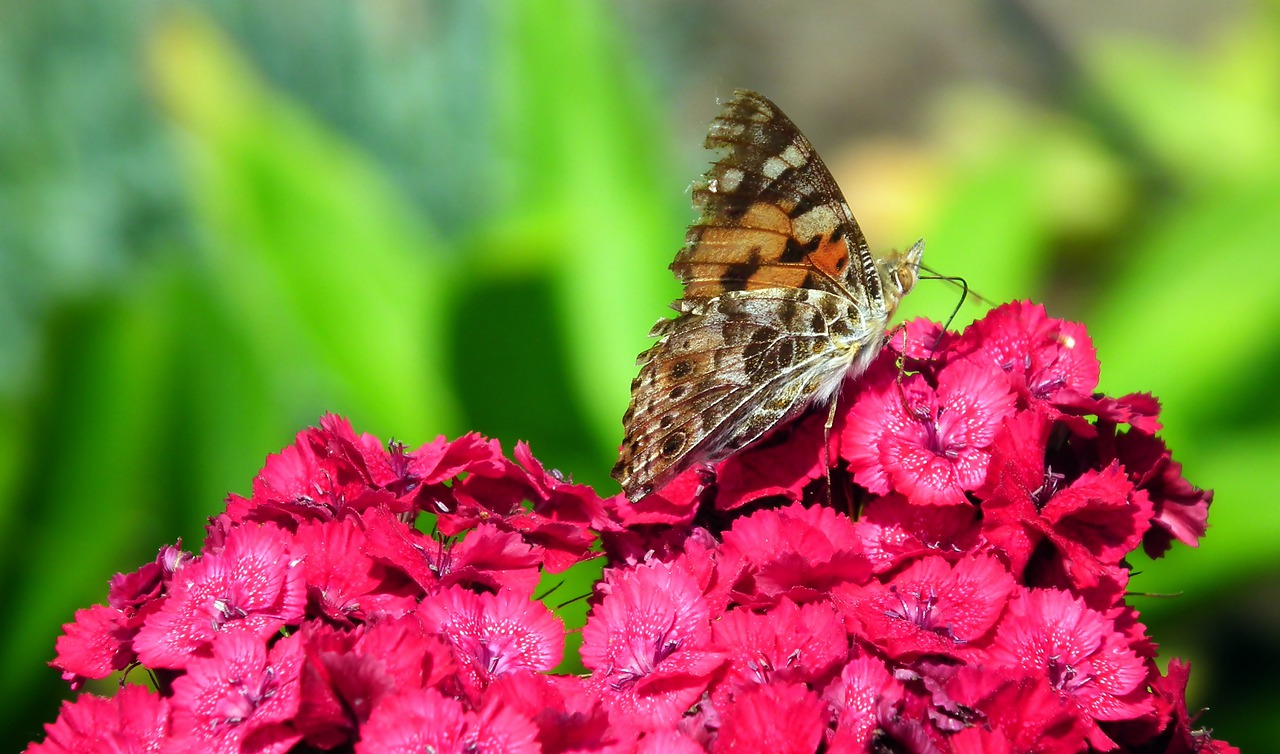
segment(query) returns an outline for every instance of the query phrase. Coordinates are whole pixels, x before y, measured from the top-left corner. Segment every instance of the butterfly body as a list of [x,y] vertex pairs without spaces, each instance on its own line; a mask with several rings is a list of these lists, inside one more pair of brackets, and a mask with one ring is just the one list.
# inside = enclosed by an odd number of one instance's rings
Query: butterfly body
[[684,295],[673,304],[678,317],[659,321],[650,334],[659,340],[639,357],[640,375],[632,382],[632,402],[623,420],[626,433],[614,475],[631,501],[642,498],[693,465],[713,463],[753,443],[812,404],[830,401],[847,376],[860,374],[879,350],[896,303],[914,285],[923,247],[918,243],[905,253],[875,259],[833,179],[804,136],[771,101],[756,93],[739,89],[710,126],[707,147],[727,150],[694,188],[694,203],[701,210],[671,268],[684,285]]

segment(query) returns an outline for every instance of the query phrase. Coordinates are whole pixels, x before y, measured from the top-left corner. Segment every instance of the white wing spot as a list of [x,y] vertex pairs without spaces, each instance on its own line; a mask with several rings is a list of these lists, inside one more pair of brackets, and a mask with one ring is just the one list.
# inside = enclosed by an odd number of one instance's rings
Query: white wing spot
[[791,166],[781,158],[777,156],[772,156],[765,160],[762,166],[762,171],[765,176],[772,180],[776,180]]
[[780,157],[793,167],[798,168],[803,167],[807,162],[805,157],[798,147],[794,144],[789,144],[781,154]]
[[732,192],[739,187],[744,176],[743,172],[737,168],[729,168],[724,171],[720,178],[720,184],[724,190]]
[[745,129],[744,124],[730,121],[714,121],[710,130],[713,135],[730,140],[735,140],[739,139],[743,136]]

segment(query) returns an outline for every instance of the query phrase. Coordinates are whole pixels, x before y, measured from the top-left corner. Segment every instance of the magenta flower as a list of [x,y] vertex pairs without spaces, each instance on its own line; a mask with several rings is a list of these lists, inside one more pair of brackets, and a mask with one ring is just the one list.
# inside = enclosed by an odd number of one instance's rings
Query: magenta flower
[[831,509],[794,504],[777,510],[762,510],[735,521],[731,529],[723,534],[720,575],[733,590],[733,598],[742,604],[754,607],[775,604],[783,597],[802,603],[828,596],[832,587],[845,583],[861,583],[870,577],[869,563],[861,551],[853,522]]
[[76,611],[74,622],[63,625],[64,633],[56,641],[57,657],[51,665],[63,671],[63,678],[77,688],[88,678],[97,679],[104,678],[114,671],[123,670],[137,660],[129,640],[131,633],[126,626],[126,615],[121,611],[105,605],[96,605]]
[[468,711],[458,702],[442,695],[433,689],[416,689],[406,693],[391,697],[373,713],[355,750],[359,754],[418,754],[425,752],[440,754],[537,754],[540,750],[535,739],[537,730],[530,720],[511,710],[500,708],[487,708],[477,711]]
[[291,556],[288,536],[273,526],[265,526],[237,528],[228,536],[225,547],[192,562],[175,575],[173,590],[167,595],[157,611],[146,618],[134,641],[140,661],[153,667],[182,668],[199,653],[205,652],[215,637],[229,633],[245,633],[263,640],[286,625],[301,620],[306,600],[301,570]]
[[998,306],[965,332],[955,347],[956,352],[978,363],[993,364],[1009,375],[1010,382],[1023,400],[1065,406],[1090,398],[1098,383],[1100,368],[1092,342],[1082,325],[1049,318],[1043,307],[1026,301],[1019,301]]
[[1114,436],[1114,456],[1125,470],[1135,487],[1134,497],[1150,501],[1152,508],[1151,526],[1143,535],[1144,550],[1149,557],[1156,558],[1168,551],[1175,540],[1189,546],[1195,547],[1207,531],[1208,510],[1214,493],[1192,486],[1181,474],[1181,464],[1174,461],[1163,440],[1142,432],[1130,431]]
[[356,754],[419,754],[427,750],[437,754],[538,754],[539,747],[535,739],[537,729],[531,721],[510,709],[486,708],[472,712],[433,689],[415,689],[389,699],[373,713],[356,748]]
[[827,728],[828,710],[817,694],[801,683],[770,683],[755,686],[737,694],[724,713],[712,752],[766,751],[787,754],[807,754],[816,750]]
[[395,572],[373,557],[374,547],[366,530],[360,526],[359,519],[353,517],[340,520],[311,522],[300,525],[294,538],[293,551],[302,569],[302,575],[307,586],[308,613],[323,615],[328,621],[341,625],[354,626],[379,616],[398,616],[414,610],[417,604],[412,590],[404,589]]
[[[1127,592],[1142,580],[1125,561],[1140,546],[1153,557],[1204,536],[1212,493],[1192,486],[1159,437],[1159,403],[1147,394],[1098,395],[1098,362],[1083,326],[1052,319],[1038,306],[1016,302],[999,308],[961,334],[920,319],[900,328],[876,362],[837,399],[833,437],[826,437],[826,408],[806,413],[712,469],[694,468],[636,504],[607,497],[540,463],[523,442],[507,457],[498,443],[474,433],[410,448],[384,444],[331,414],[267,461],[249,497],[231,496],[195,553],[164,546],[153,561],[112,579],[106,603],[79,610],[58,641],[54,666],[73,688],[117,672],[154,681],[155,691],[128,684],[111,700],[85,695],[66,705],[31,753],[100,751],[249,752],[320,751],[554,754],[770,751],[994,753],[1235,752],[1209,734],[1186,707],[1187,665],[1174,659],[1161,676],[1155,646]],[[604,574],[594,588],[567,595],[557,573],[590,558],[601,558]],[[586,598],[589,611],[576,656],[556,606]]]
[[990,671],[982,666],[969,666],[959,670],[947,686],[948,695],[977,718],[976,723],[959,730],[950,740],[954,753],[983,754],[990,752],[1040,752],[1044,754],[1070,754],[1087,750],[1086,736],[1089,728],[1074,706],[1051,686],[1045,674],[1033,670],[1024,675]]
[[985,516],[982,528],[987,540],[1007,554],[1016,573],[1026,571],[1023,578],[1028,585],[1074,588],[1085,594],[1100,592],[1095,601],[1106,605],[1121,594],[1129,576],[1121,560],[1140,543],[1152,517],[1152,506],[1146,497],[1133,495],[1133,487],[1116,461],[1100,469],[1087,469],[1071,480],[1054,466],[1071,472],[1077,464],[1070,458],[1048,459],[1045,454],[1051,424],[1043,415],[1024,411],[1007,424],[996,442],[983,508]]
[[723,653],[711,649],[710,612],[697,585],[687,573],[656,561],[618,574],[616,579],[603,585],[606,594],[582,631],[583,639],[581,651],[584,666],[593,671],[589,686],[598,691],[608,704],[614,724],[649,730],[672,724],[699,698],[723,662]]
[[1129,648],[1113,622],[1069,593],[1056,590],[1028,590],[1010,602],[1008,615],[1000,627],[990,652],[990,660],[996,666],[1013,668],[1025,673],[1044,673],[1050,686],[1079,709],[1086,721],[1090,745],[1107,751],[1116,746],[1095,723],[1133,719],[1152,712],[1154,705],[1145,688],[1149,667]]
[[841,586],[835,593],[836,604],[847,619],[858,626],[858,634],[894,660],[909,660],[922,655],[942,655],[964,659],[971,656],[1003,613],[1015,585],[1013,576],[1002,563],[988,556],[968,556],[952,565],[941,557],[928,557],[915,563],[887,582],[874,581],[864,586]]
[[456,586],[427,597],[419,604],[418,611],[427,630],[442,636],[453,649],[464,687],[478,697],[483,688],[500,676],[524,671],[543,672],[552,670],[562,659],[565,635],[563,624],[541,604],[510,590],[493,593],[476,593]]
[[713,627],[714,642],[728,653],[726,676],[715,692],[722,696],[731,696],[751,687],[776,681],[805,683],[815,688],[823,688],[837,673],[849,655],[848,639],[840,617],[829,603],[812,603],[800,606],[784,598],[775,609],[763,614],[743,608],[736,608],[725,613]]
[[857,526],[857,532],[862,542],[862,549],[871,563],[873,572],[880,574],[919,558],[932,555],[953,559],[976,548],[979,534],[979,510],[970,506],[911,505],[897,493],[873,499],[866,506]]
[[399,618],[383,620],[351,630],[345,630],[318,623],[304,624],[301,634],[307,659],[300,682],[301,700],[295,723],[298,730],[304,733],[307,743],[321,749],[329,749],[352,740],[366,723],[372,711],[380,707],[385,699],[412,689],[436,687],[452,681],[458,672],[451,650],[439,637],[429,635],[418,616],[412,613]]
[[45,742],[29,745],[27,754],[85,754],[89,752],[147,752],[163,750],[170,740],[170,723],[171,709],[169,701],[141,686],[129,685],[123,687],[115,697],[107,699],[83,693],[75,702],[64,702],[57,721],[47,726]]
[[837,725],[831,744],[834,751],[866,751],[872,744],[877,730],[883,723],[896,717],[905,692],[901,683],[895,679],[882,661],[870,655],[862,655],[851,660],[843,669],[838,679],[826,689],[824,696],[836,714]]
[[234,632],[221,635],[213,642],[209,656],[194,657],[185,667],[186,673],[173,682],[173,733],[185,750],[235,754],[242,752],[269,754],[288,751],[302,736],[289,724],[299,707],[299,677],[303,662],[302,646],[297,637],[287,637],[273,644],[269,651],[265,642],[247,633]]
[[411,690],[390,697],[376,708],[365,726],[356,750],[359,754],[417,754],[421,752],[437,752],[441,754],[462,754],[466,751],[464,738],[468,725],[465,709],[460,702],[444,696],[436,690],[428,688]]
[[964,493],[978,488],[985,479],[990,446],[1002,422],[1014,413],[1014,398],[1006,381],[993,369],[962,361],[945,366],[938,374],[936,387],[930,385],[922,374],[911,375],[899,382],[887,370],[879,370],[851,409],[840,443],[843,457],[847,459],[856,482],[879,495],[896,489],[916,504],[950,505],[968,502]]

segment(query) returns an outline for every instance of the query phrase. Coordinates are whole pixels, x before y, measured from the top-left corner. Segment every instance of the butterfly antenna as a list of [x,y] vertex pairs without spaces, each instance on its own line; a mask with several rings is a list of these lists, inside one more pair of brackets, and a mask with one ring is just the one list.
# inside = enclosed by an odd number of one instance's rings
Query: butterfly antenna
[[996,306],[993,302],[970,289],[964,277],[944,275],[921,263],[919,268],[929,274],[918,276],[918,279],[926,279],[946,281],[961,287],[962,291],[961,301],[957,306],[957,311],[968,297],[972,297],[975,301],[990,307]]
[[930,350],[930,362],[941,344],[943,338],[960,311],[966,300],[971,297],[975,300],[990,307],[994,306],[993,302],[971,290],[966,279],[960,276],[948,276],[942,275],[931,269],[921,265],[921,268],[930,274],[918,276],[922,280],[939,280],[949,282],[961,288],[961,296],[941,329]]

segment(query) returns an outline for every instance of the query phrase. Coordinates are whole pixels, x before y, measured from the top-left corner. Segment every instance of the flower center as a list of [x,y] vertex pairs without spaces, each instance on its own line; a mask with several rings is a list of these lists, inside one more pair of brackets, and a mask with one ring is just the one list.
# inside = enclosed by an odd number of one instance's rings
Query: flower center
[[1049,658],[1047,670],[1050,683],[1054,688],[1071,695],[1094,678],[1091,674],[1081,673],[1073,666],[1065,661],[1059,656],[1054,656]]

